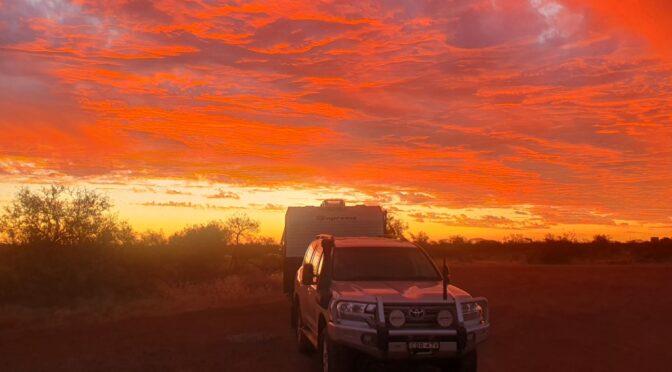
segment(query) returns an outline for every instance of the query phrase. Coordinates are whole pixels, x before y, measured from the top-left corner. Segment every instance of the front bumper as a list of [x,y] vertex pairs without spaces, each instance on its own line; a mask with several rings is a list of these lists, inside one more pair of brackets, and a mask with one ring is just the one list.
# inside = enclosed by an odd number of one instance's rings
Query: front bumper
[[[366,325],[360,326],[342,324],[330,322],[327,327],[329,338],[339,344],[358,350],[378,359],[415,359],[438,358],[454,358],[474,349],[480,343],[486,340],[488,336],[489,327],[488,323],[476,325],[469,328],[447,329],[374,329]],[[428,342],[439,342],[439,349],[431,352],[423,353],[416,353],[409,350],[408,343],[413,341]]]

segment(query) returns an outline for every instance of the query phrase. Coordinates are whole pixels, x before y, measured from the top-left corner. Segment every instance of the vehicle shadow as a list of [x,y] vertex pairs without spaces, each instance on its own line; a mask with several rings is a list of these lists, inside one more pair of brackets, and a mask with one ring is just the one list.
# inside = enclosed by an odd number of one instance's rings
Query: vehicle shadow
[[[427,362],[424,363],[418,362],[411,363],[402,361],[395,361],[384,363],[372,359],[364,355],[357,355],[353,372],[440,372],[441,369]],[[312,354],[305,356],[311,359],[311,363],[313,366],[313,371],[321,371],[322,369],[320,353],[314,352]]]

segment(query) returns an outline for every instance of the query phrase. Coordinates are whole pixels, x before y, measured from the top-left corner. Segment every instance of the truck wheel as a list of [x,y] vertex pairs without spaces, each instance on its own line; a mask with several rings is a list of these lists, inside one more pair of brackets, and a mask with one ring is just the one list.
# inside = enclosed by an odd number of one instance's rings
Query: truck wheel
[[298,308],[297,310],[298,304],[298,300],[294,299],[292,302],[292,304],[290,312],[290,323],[291,327],[295,329],[297,326],[297,314]]
[[449,361],[443,365],[442,371],[449,372],[447,371],[464,372],[477,372],[477,354],[476,350],[472,350],[459,358],[459,359]]
[[321,333],[321,351],[323,372],[347,372],[352,371],[354,366],[353,363],[354,360],[351,351],[345,347],[334,342],[327,336],[326,331]]
[[304,353],[310,353],[313,349],[312,345],[310,341],[307,337],[304,332],[304,327],[300,309],[297,305],[296,311],[297,315],[296,335],[297,339],[297,343],[299,352]]

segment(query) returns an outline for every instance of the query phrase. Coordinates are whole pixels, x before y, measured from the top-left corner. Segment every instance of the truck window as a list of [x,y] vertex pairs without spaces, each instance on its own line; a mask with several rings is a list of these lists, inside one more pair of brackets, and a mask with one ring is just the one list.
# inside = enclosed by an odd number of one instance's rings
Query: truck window
[[311,263],[311,261],[314,251],[314,245],[311,243],[306,251],[304,258],[304,264],[309,263]]
[[433,281],[441,280],[439,273],[428,257],[420,249],[412,248],[398,248],[356,247],[354,248],[343,248],[334,250],[334,268],[333,276],[334,280],[356,281],[376,281],[380,280],[399,281],[416,281],[420,280]]
[[323,253],[322,247],[318,246],[316,246],[311,262],[314,268],[315,275],[319,277],[320,271],[320,263],[322,259]]
[[323,253],[320,257],[318,264],[316,268],[317,272],[316,270],[318,276],[320,275],[323,264],[324,259],[324,255]]

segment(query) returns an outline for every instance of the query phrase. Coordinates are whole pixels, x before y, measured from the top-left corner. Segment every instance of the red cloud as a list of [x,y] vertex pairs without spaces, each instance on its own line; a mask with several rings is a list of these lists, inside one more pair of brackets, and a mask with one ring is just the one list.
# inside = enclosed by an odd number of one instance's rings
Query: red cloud
[[669,33],[672,28],[672,2],[665,0],[622,0],[618,1],[602,0],[563,0],[569,5],[577,8],[586,7],[591,9],[596,13],[596,17],[609,23],[612,27],[624,29],[632,31],[650,41],[657,51],[669,57],[670,44]]

